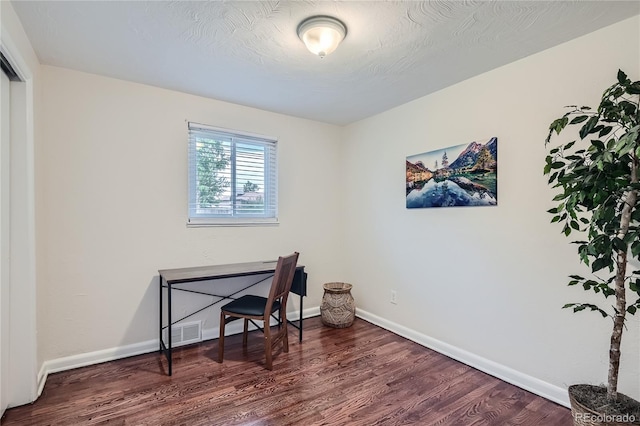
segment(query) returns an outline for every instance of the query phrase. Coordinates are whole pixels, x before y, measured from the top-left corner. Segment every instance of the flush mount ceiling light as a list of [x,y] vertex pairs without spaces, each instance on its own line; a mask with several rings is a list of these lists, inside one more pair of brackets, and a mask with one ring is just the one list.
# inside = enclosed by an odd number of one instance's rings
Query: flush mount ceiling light
[[334,51],[345,37],[347,33],[346,26],[340,21],[332,17],[326,16],[313,16],[301,22],[297,29],[297,33],[299,37],[304,43],[309,51],[323,58]]

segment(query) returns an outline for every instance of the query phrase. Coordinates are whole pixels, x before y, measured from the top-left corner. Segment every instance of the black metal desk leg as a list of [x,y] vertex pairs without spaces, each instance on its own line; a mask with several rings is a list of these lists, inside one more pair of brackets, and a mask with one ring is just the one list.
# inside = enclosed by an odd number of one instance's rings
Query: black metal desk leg
[[172,374],[172,312],[171,289],[171,284],[167,284],[167,291],[168,325],[168,333],[167,331],[168,339],[168,345],[167,349],[168,353],[168,375],[171,376]]
[[302,342],[303,324],[303,296],[301,291],[300,298],[300,308],[299,321],[300,325],[299,330],[299,342]]
[[162,327],[163,321],[162,323],[163,311],[163,299],[162,280],[163,280],[162,276],[159,276],[159,293],[160,291],[159,298],[160,302],[159,303],[160,307],[159,314],[159,352],[163,354],[162,347]]

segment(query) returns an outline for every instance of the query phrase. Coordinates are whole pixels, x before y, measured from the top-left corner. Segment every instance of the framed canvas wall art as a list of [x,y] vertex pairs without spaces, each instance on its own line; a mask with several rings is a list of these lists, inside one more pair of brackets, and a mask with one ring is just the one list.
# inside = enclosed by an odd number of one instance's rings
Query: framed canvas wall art
[[455,206],[497,206],[497,169],[498,157],[497,150],[498,142],[497,137],[492,137],[487,140],[477,141],[410,156],[406,157],[406,208],[446,207]]

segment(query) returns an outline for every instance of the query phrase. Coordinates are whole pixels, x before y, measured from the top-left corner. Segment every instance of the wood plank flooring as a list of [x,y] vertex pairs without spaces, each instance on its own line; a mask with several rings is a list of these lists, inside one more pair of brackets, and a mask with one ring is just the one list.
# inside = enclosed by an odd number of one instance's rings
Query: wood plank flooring
[[42,395],[35,403],[7,410],[2,420],[2,426],[27,425],[261,425],[347,425],[351,426],[392,425],[553,425],[572,425],[570,410],[457,362],[360,319],[350,329],[325,328],[318,317],[305,321],[304,342],[298,343],[297,330],[290,327],[290,352],[275,352],[273,371],[265,370],[261,333],[250,333],[247,351],[242,349],[240,334],[226,338],[224,364],[217,363],[217,340],[174,350],[173,377],[166,376],[166,361],[158,352],[49,375]]

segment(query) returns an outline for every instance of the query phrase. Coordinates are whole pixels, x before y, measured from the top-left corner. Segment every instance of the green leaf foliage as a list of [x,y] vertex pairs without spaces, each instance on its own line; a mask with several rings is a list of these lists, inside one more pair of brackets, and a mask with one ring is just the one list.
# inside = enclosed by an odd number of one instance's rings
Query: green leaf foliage
[[640,94],[640,82],[634,82],[627,87],[627,93],[632,95],[636,95]]
[[584,139],[588,134],[592,133],[595,127],[598,122],[598,117],[597,115],[590,118],[589,118],[585,125],[580,129],[579,134],[581,139]]
[[576,124],[581,123],[585,121],[590,117],[586,115],[582,115],[574,118],[568,123],[571,124]]
[[563,308],[572,308],[574,313],[582,311],[586,309],[599,312],[605,318],[609,316],[606,311],[605,311],[601,309],[597,306],[592,304],[584,303],[570,303],[564,305]]
[[[551,122],[546,140],[548,154],[545,159],[544,175],[548,175],[548,184],[557,191],[553,199],[554,205],[546,211],[552,215],[551,222],[558,223],[560,231],[567,236],[580,235],[576,243],[578,257],[599,278],[590,279],[577,275],[570,275],[569,285],[607,297],[616,297],[615,289],[627,286],[629,290],[640,296],[640,271],[632,271],[633,279],[617,273],[619,268],[626,270],[627,257],[640,261],[640,183],[638,177],[640,170],[640,81],[631,81],[625,72],[618,70],[616,83],[605,90],[597,108],[569,106],[564,114]],[[598,312],[605,318],[610,315],[595,304],[585,303],[570,303],[563,306],[577,312],[586,310]],[[640,299],[634,303],[626,303],[625,312],[632,315],[640,310]],[[560,134],[569,133],[579,136],[578,140],[560,141]]]
[[624,85],[628,80],[626,73],[625,74],[622,70],[618,70],[617,78],[620,85]]

